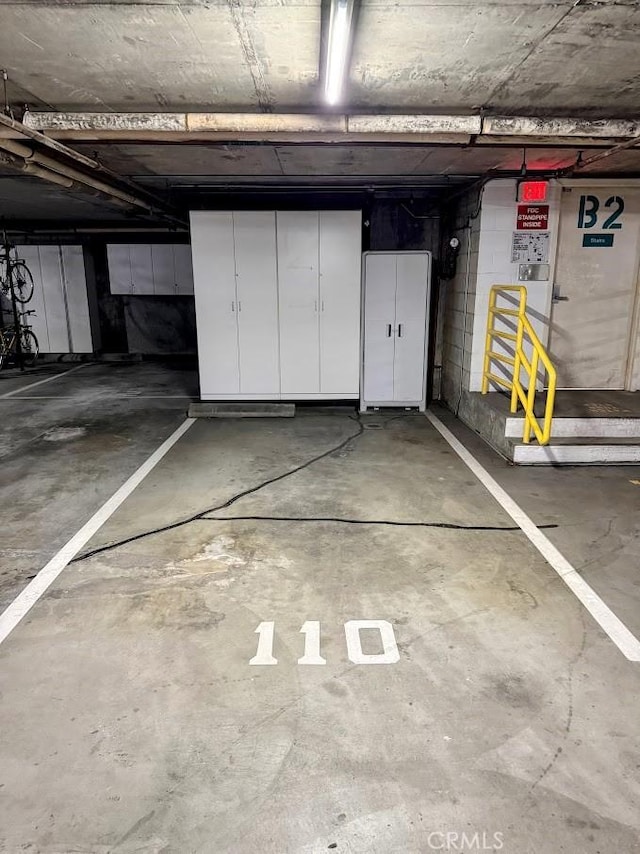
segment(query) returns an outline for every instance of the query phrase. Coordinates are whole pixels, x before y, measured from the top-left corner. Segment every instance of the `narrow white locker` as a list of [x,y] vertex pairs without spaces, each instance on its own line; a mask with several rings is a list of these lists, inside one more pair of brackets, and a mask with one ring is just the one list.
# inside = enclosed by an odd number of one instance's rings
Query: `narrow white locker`
[[275,212],[233,212],[237,306],[240,390],[241,395],[263,396],[274,395],[279,396],[280,388],[278,335],[278,300],[275,225]]
[[153,293],[156,295],[175,295],[176,291],[176,282],[173,247],[171,244],[152,244],[151,249],[152,279],[153,283]]
[[362,409],[372,406],[416,406],[424,410],[426,403],[426,369],[430,267],[430,252],[371,252],[365,254],[364,301],[363,388]]
[[233,216],[231,212],[191,212],[191,239],[193,258],[194,289],[197,309],[197,334],[201,397],[205,400],[237,395],[240,391],[238,348],[237,301],[235,279]]
[[60,252],[60,246],[40,246],[39,250],[43,287],[44,308],[46,313],[49,344],[49,352],[56,353],[69,353],[69,341],[66,296],[63,283]]
[[150,295],[154,294],[154,286],[152,256],[152,247],[148,244],[130,244],[129,249],[131,268],[131,293],[135,295]]
[[107,253],[110,287],[111,294],[130,294],[132,289],[131,269],[130,248],[128,244],[107,244]]
[[361,274],[361,211],[322,211],[319,215],[319,273],[320,323],[320,392],[340,398],[359,396],[360,362]]
[[367,252],[364,257],[365,269],[364,353],[364,370],[363,401],[382,401],[393,400],[394,377],[395,328],[396,266],[396,255],[389,253],[376,254]]
[[63,283],[66,295],[68,330],[69,352],[80,353],[91,353],[93,349],[88,302],[83,247],[78,245],[60,247],[63,276]]
[[44,289],[40,262],[39,247],[31,245],[18,246],[18,256],[26,262],[34,281],[34,291],[32,299],[25,307],[26,310],[33,310],[37,313],[25,319],[31,326],[38,340],[40,352],[45,353],[51,352],[49,340],[44,298]]
[[187,295],[194,293],[191,248],[190,244],[175,244],[173,247],[175,275],[177,287],[177,293]]
[[319,319],[319,279],[318,272],[319,240],[318,211],[277,212],[277,246],[280,332],[280,364],[281,394],[293,397],[320,393]]
[[425,393],[425,346],[427,299],[429,276],[429,260],[424,254],[412,253],[396,255],[396,299],[395,320],[396,330],[394,368],[394,401],[421,401]]

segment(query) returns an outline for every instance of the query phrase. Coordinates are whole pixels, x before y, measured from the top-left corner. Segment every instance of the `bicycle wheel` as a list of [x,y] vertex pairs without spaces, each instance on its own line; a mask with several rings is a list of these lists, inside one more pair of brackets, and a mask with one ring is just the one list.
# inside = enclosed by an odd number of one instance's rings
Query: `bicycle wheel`
[[10,286],[15,296],[16,301],[22,304],[28,303],[32,298],[34,290],[34,281],[29,269],[24,261],[18,260],[10,263],[9,276]]
[[24,365],[30,367],[34,366],[37,360],[39,352],[39,344],[35,335],[30,329],[23,328],[21,331],[21,340],[20,338],[23,362]]

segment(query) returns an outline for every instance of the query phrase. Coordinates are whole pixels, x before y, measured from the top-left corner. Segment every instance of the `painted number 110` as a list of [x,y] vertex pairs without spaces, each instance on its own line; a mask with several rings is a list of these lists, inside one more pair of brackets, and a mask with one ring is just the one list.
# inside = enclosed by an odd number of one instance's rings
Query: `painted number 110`
[[[344,624],[347,653],[350,662],[354,664],[390,664],[397,663],[400,657],[392,624],[384,620],[351,620]],[[304,654],[296,661],[300,665],[326,665],[326,660],[321,654],[321,634],[319,621],[306,621],[299,632],[305,635],[304,646]],[[275,624],[272,620],[259,623],[255,631],[259,636],[256,654],[249,662],[250,665],[275,665],[279,662],[273,655]],[[362,648],[362,640],[360,632],[365,628],[379,631],[383,652],[379,653],[365,653]]]

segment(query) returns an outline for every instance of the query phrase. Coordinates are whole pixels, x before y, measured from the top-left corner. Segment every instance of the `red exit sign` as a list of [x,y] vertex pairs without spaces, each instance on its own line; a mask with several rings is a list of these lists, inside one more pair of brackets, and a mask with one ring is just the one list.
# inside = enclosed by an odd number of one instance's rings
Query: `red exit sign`
[[518,187],[518,201],[523,202],[546,202],[548,181],[521,181]]

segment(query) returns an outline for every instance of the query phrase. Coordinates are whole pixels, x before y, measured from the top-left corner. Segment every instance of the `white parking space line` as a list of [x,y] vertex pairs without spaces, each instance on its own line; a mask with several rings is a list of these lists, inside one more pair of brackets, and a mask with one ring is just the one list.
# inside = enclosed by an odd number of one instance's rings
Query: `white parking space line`
[[91,363],[83,363],[65,371],[51,375],[42,379],[0,395],[0,400],[17,396],[27,390],[68,375],[81,369],[88,367]]
[[41,570],[0,616],[0,644],[4,641],[70,562],[137,487],[192,425],[196,419],[187,418],[151,455],[99,509],[88,521],[58,552]]
[[432,413],[427,410],[426,415],[430,422],[504,510],[520,528],[530,541],[569,588],[627,659],[634,662],[640,662],[640,641],[629,630],[561,553],[540,530],[530,518],[443,423]]

